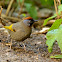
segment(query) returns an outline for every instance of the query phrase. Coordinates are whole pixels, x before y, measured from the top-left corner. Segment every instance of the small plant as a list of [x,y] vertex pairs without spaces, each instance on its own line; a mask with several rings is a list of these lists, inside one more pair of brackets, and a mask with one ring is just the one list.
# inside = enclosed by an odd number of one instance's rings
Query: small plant
[[[48,50],[51,54],[53,46],[53,45],[56,40],[61,51],[62,54],[62,24],[61,26],[62,18],[61,20],[62,16],[62,4],[58,6],[58,12],[56,12],[56,14],[54,16],[50,17],[45,20],[43,25],[46,25],[49,20],[54,18],[58,16],[61,18],[59,19],[57,19],[53,24],[46,35],[47,40],[46,43],[48,47]],[[62,55],[56,55],[54,56],[50,56],[50,58],[62,58]],[[54,0],[54,1],[55,1],[56,0]]]

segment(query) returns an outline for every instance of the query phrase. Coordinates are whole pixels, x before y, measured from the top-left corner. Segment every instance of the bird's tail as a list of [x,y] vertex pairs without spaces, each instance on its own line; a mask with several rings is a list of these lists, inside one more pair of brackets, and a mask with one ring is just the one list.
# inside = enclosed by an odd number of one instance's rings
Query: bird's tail
[[12,27],[13,24],[9,25],[11,26],[5,26],[3,27],[12,31],[14,31]]
[[9,29],[9,26],[4,26],[4,28]]

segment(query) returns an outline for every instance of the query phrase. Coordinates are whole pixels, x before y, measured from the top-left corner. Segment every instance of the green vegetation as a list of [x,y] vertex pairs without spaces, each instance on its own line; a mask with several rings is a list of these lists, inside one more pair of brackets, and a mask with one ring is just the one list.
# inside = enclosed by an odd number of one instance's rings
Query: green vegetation
[[62,34],[61,36],[62,32],[62,25],[59,25],[61,26],[57,29],[52,30],[48,32],[46,36],[47,40],[46,43],[48,47],[48,51],[51,53],[52,52],[52,48],[55,41],[57,40],[57,42],[60,48],[62,54]]
[[[55,20],[57,20],[52,25],[49,30],[48,33],[46,34],[46,38],[47,38],[46,44],[47,44],[48,47],[48,50],[51,54],[53,47],[55,41],[57,41],[59,48],[60,48],[61,52],[62,53],[62,25],[61,24],[62,23],[62,4],[59,5],[59,6],[57,5],[58,11],[55,12],[58,12],[52,16],[46,19],[45,20],[43,24],[45,26],[47,24],[47,22],[52,19],[56,18]],[[37,14],[38,12],[37,12],[38,11],[36,7],[38,7],[40,10],[41,8],[49,8],[50,9],[51,8],[51,9],[54,9],[54,0],[15,0],[14,3],[12,4],[13,7],[10,8],[10,9],[12,8],[12,9],[15,8],[15,9],[18,9],[18,8],[21,9],[24,8],[27,11],[27,13],[29,13],[29,14],[32,18],[37,19],[38,18],[37,16],[39,15]],[[5,2],[4,5],[0,4],[0,5],[5,6],[6,5],[5,9],[7,9],[8,6],[8,3],[7,2],[9,2],[10,0],[5,0]],[[55,55],[55,56],[50,56],[50,58],[62,58],[62,55]],[[23,16],[26,17],[26,14],[22,13]],[[57,18],[59,16],[59,18]],[[57,13],[59,13],[57,14]],[[40,19],[42,19],[40,18]],[[1,1],[2,1],[2,0]],[[62,1],[61,2],[62,2]],[[55,8],[56,9],[56,8]],[[21,11],[20,11],[21,12]],[[20,15],[20,14],[19,15]]]
[[[37,11],[35,7],[35,2],[38,2],[37,0],[33,0],[35,1],[31,0],[27,1],[29,0],[25,0],[24,4],[28,13],[31,14],[29,15],[35,19],[37,19]],[[39,3],[41,2],[42,6],[47,7],[51,7],[53,4],[54,6],[53,1],[54,0],[39,0]],[[20,0],[21,4],[23,1],[24,0]],[[19,2],[19,0],[16,1]]]
[[[39,6],[43,6],[42,7],[50,8],[54,6],[54,0],[24,0],[24,3],[23,2],[23,0],[15,0],[16,3],[12,5],[16,8],[21,6],[19,5],[22,4],[22,3],[23,3],[28,13],[29,13],[32,18],[37,19],[37,12],[36,5],[37,7],[36,2],[38,5],[39,3],[39,5],[38,7],[40,8]],[[9,2],[9,0],[6,0],[6,2]],[[6,3],[5,2],[5,4],[6,4]],[[19,3],[20,3],[20,4],[19,4]]]
[[[61,51],[62,54],[62,24],[61,26],[62,19],[57,19],[53,24],[49,30],[49,31],[46,35],[47,40],[46,43],[48,47],[48,50],[51,54],[53,46],[53,45],[56,40]],[[43,25],[46,25],[49,20],[54,18],[58,15],[56,14],[54,16],[50,17],[45,20]],[[62,9],[62,5],[59,5],[58,8],[58,14],[60,17],[61,15]],[[50,56],[50,58],[62,58],[62,55],[53,55],[55,56]]]
[[[55,15],[48,18],[45,20],[43,25],[46,25],[48,21],[56,17],[57,15],[57,14],[53,14]],[[61,14],[62,9],[62,5],[59,5],[58,8],[58,15],[60,16]],[[53,25],[52,29],[54,27]],[[57,24],[58,24],[58,23],[57,22]],[[54,23],[54,25],[55,25],[55,24]]]

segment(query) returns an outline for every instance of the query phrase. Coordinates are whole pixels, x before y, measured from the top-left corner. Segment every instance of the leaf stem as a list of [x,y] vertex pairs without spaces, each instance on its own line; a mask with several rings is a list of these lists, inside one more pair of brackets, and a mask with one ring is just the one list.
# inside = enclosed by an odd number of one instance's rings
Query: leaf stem
[[54,4],[57,16],[57,18],[59,18],[58,11],[56,3],[56,0],[54,0]]

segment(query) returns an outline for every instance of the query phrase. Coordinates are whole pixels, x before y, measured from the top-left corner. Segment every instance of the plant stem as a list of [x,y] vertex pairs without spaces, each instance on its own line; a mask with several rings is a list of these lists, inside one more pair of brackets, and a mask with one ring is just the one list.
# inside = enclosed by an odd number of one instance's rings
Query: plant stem
[[58,11],[56,4],[56,0],[54,0],[54,4],[57,16],[57,18],[59,18]]
[[1,10],[0,11],[0,16],[1,18],[2,9],[3,9],[0,5]]
[[15,0],[11,0],[9,4],[6,12],[6,16],[8,16],[9,12],[14,1]]

